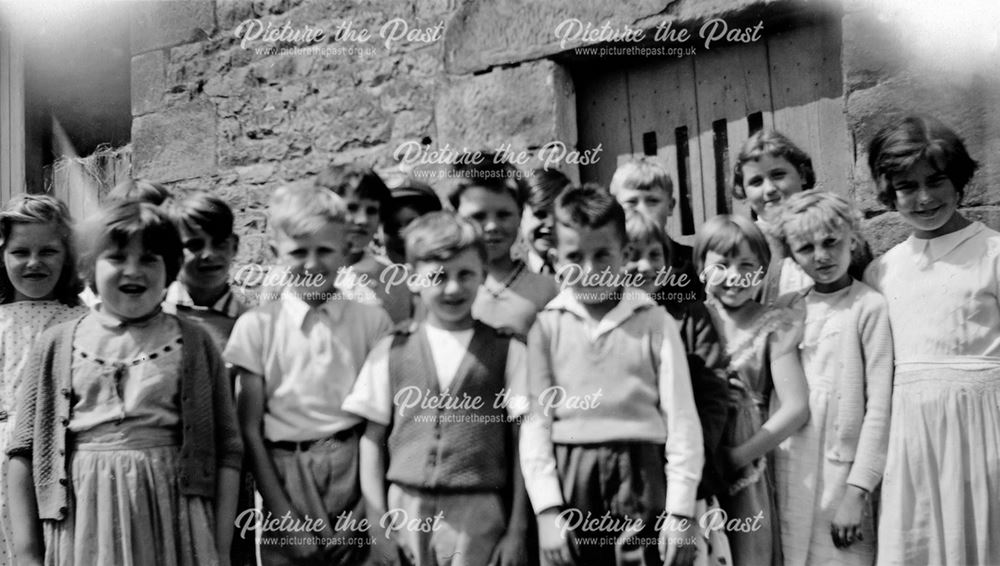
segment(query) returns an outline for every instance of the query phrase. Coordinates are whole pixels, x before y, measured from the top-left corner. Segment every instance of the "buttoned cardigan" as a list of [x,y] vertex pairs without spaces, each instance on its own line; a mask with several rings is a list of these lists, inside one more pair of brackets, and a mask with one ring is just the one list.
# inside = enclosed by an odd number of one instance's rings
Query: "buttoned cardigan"
[[[73,338],[82,317],[48,328],[32,350],[18,399],[18,418],[7,451],[7,455],[31,458],[39,518],[43,520],[63,520],[69,511],[70,491],[67,453],[71,403],[71,375]],[[175,316],[180,327],[183,353],[180,377],[181,435],[179,484],[183,495],[214,499],[218,467],[240,469],[243,449],[230,387],[223,362],[210,337],[194,323]]]

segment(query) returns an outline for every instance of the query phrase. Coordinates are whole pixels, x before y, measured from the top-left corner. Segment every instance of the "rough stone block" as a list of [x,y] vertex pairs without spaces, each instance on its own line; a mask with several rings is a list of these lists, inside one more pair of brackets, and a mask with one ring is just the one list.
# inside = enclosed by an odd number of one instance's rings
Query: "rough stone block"
[[165,55],[161,49],[135,56],[131,61],[131,110],[133,117],[149,113],[159,109],[163,102],[163,95],[167,88],[165,75],[166,69]]
[[635,29],[652,30],[662,19],[673,18],[678,22],[696,23],[712,17],[753,18],[774,0],[624,0],[617,2],[598,0],[552,0],[544,2],[527,2],[523,0],[465,1],[447,24],[444,42],[446,68],[450,74],[458,74],[479,71],[495,66],[547,57],[583,45],[569,34],[565,46],[555,30],[569,18],[578,20],[582,29],[589,25],[592,30],[606,24],[613,30]]
[[215,6],[213,0],[178,0],[174,1],[155,0],[133,3],[131,17],[131,46],[133,55],[152,50],[207,39],[215,32]]
[[862,232],[871,247],[873,253],[876,257],[882,255],[889,249],[906,239],[910,233],[910,227],[903,221],[896,212],[888,212],[866,220],[862,222]]
[[572,147],[576,144],[575,95],[570,77],[562,67],[550,61],[538,61],[507,69],[498,69],[483,75],[462,77],[455,80],[440,94],[436,109],[439,148],[447,144],[457,149],[464,147],[494,151],[502,144],[510,144],[514,150],[524,150],[558,140]]
[[159,181],[167,182],[216,173],[216,152],[215,111],[214,106],[206,102],[193,102],[186,105],[135,118],[132,127],[132,139],[134,155],[133,167],[138,175]]

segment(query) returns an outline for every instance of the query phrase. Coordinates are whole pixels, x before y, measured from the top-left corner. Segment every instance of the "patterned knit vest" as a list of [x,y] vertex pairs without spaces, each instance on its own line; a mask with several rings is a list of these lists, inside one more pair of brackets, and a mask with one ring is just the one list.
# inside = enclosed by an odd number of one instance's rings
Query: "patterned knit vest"
[[505,384],[506,359],[510,337],[491,327],[476,321],[471,341],[452,383],[444,392],[440,391],[435,367],[425,332],[420,328],[400,330],[395,334],[389,356],[389,371],[394,407],[388,442],[390,459],[387,477],[392,482],[413,488],[446,491],[493,491],[506,487],[512,449],[512,440],[505,407],[496,401]]

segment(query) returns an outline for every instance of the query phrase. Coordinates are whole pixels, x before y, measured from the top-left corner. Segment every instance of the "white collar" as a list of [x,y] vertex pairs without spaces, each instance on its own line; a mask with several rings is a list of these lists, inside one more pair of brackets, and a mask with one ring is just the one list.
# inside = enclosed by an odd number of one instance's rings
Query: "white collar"
[[596,322],[596,327],[593,331],[593,337],[595,338],[616,328],[622,324],[634,314],[640,311],[657,306],[656,302],[643,290],[627,286],[623,290],[621,300],[598,322],[594,321],[583,305],[576,298],[571,288],[564,289],[551,301],[545,306],[543,310],[560,310],[573,314],[585,322],[592,324]]
[[286,291],[279,297],[282,302],[281,308],[290,319],[296,328],[302,328],[310,313],[324,313],[333,323],[340,320],[346,307],[347,299],[341,294],[337,292],[326,301],[318,306],[312,306],[290,292]]

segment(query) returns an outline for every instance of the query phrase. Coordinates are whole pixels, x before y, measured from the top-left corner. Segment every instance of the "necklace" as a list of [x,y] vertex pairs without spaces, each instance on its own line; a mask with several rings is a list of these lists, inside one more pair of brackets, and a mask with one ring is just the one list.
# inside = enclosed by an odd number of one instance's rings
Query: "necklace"
[[507,278],[498,289],[492,289],[484,283],[483,287],[492,295],[494,299],[499,299],[500,295],[512,285],[513,285],[523,272],[525,268],[525,262],[517,262],[517,267]]

